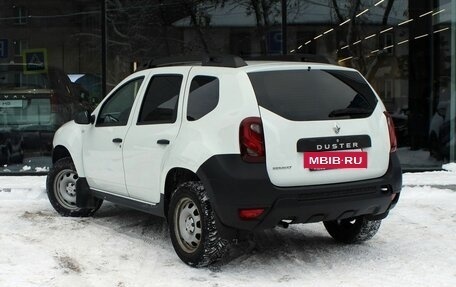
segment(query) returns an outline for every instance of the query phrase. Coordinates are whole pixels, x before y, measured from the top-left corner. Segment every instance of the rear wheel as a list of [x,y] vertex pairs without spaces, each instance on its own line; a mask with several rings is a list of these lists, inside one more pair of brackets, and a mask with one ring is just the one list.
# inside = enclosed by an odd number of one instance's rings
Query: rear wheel
[[76,206],[76,183],[79,178],[71,158],[64,158],[57,161],[50,170],[47,177],[47,192],[50,202],[56,211],[63,216],[80,217],[92,216],[99,207],[103,204],[101,199],[96,199],[96,208],[80,208]]
[[203,267],[221,259],[226,253],[228,249],[228,241],[222,238],[217,229],[215,221],[215,215],[212,209],[203,186],[200,182],[187,182],[180,185],[172,195],[169,208],[168,217],[170,228],[170,236],[175,250],[180,259],[190,266],[197,267]]
[[379,229],[381,224],[381,220],[375,220],[371,221],[366,219],[363,215],[359,217],[339,220],[333,221],[328,221],[324,222],[324,225],[329,234],[337,241],[344,243],[357,243],[365,241],[370,239],[376,234]]

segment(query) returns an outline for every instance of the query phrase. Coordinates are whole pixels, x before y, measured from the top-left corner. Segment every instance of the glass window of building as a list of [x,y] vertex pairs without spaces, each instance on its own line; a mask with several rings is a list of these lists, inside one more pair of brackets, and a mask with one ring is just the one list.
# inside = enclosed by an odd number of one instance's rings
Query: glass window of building
[[[125,77],[151,60],[164,57],[192,55],[205,53],[228,54],[250,57],[291,54],[304,58],[309,54],[321,55],[333,64],[356,68],[375,89],[393,118],[398,139],[400,159],[404,170],[439,169],[444,162],[455,161],[456,106],[455,69],[456,25],[456,2],[449,0],[352,0],[268,0],[260,1],[242,0],[206,1],[158,0],[152,1],[138,0],[100,1],[78,0],[67,1],[47,0],[25,1],[2,1],[0,10],[0,174],[46,172],[51,163],[52,137],[56,129],[81,109],[92,110],[110,90]],[[12,101],[11,94],[19,97]]]
[[99,1],[78,0],[61,2],[56,0],[34,1],[16,0],[18,1],[1,1],[0,6],[0,174],[9,174],[46,173],[51,164],[52,141],[55,131],[64,123],[73,119],[74,114],[81,110],[93,109],[102,97],[101,90],[101,26],[101,5]]

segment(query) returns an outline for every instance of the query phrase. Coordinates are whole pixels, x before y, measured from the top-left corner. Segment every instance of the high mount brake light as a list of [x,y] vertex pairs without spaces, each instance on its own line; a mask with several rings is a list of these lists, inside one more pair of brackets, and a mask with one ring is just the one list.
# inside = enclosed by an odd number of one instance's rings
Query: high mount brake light
[[262,123],[260,117],[250,117],[243,120],[240,125],[239,135],[240,147],[241,156],[244,161],[249,162],[265,162],[265,149],[263,129]]

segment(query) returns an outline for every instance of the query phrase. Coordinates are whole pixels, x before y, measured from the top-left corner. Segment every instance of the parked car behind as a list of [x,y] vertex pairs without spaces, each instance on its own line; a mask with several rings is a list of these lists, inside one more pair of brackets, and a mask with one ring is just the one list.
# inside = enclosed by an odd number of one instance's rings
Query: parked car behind
[[71,120],[75,113],[88,107],[83,98],[84,90],[76,84],[73,84],[62,70],[52,67],[43,72],[28,72],[25,68],[26,64],[11,63],[7,64],[0,64],[0,134],[0,164],[22,163],[25,153],[36,155],[50,154],[52,147],[52,139],[55,131],[64,123]]

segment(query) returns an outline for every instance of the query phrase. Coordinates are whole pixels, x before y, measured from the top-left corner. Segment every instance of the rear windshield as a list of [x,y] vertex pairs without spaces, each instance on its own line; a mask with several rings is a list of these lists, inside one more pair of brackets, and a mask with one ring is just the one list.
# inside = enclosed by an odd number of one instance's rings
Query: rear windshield
[[259,105],[264,108],[285,118],[294,121],[309,121],[351,118],[361,118],[370,116],[375,108],[377,103],[377,99],[368,84],[359,73],[352,71],[330,70],[286,70],[282,71],[259,72],[249,73],[249,77],[253,86],[257,99]]

